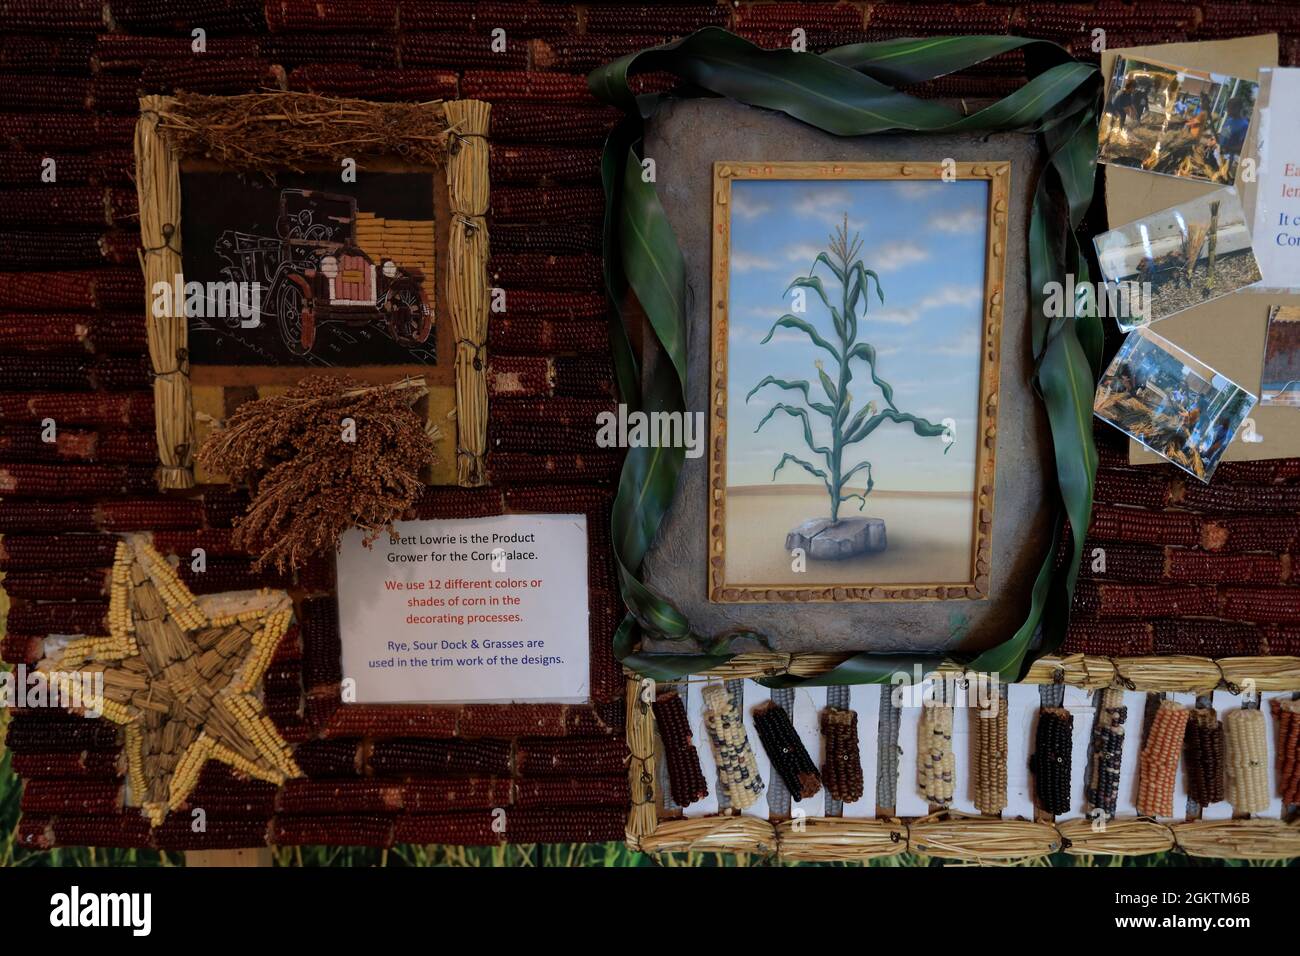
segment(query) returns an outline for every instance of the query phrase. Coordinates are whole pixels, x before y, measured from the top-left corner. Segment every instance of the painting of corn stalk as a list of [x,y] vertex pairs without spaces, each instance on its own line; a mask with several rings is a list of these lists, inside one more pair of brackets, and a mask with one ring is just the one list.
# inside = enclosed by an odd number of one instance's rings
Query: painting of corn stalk
[[715,223],[715,304],[726,308],[714,325],[713,454],[717,463],[710,527],[713,578],[727,583],[711,600],[758,600],[773,593],[811,601],[978,597],[976,555],[988,539],[992,446],[982,439],[997,409],[981,401],[982,382],[997,376],[996,348],[982,348],[990,333],[985,304],[1000,288],[1002,272],[990,273],[994,232],[1006,227],[989,212],[1004,185],[966,165],[966,178],[919,180],[896,163],[846,163],[833,175],[813,163],[789,162],[747,166],[718,188]]
[[[814,390],[807,379],[789,380],[767,375],[747,394],[747,400],[768,386],[802,395],[799,405],[780,400],[771,406],[754,430],[759,431],[779,412],[801,420],[807,452],[820,457],[821,467],[787,450],[774,467],[773,479],[788,462],[823,481],[829,501],[829,517],[817,516],[803,522],[786,536],[787,550],[802,549],[813,559],[840,559],[887,549],[885,520],[873,517],[840,518],[841,506],[856,499],[861,512],[874,488],[871,461],[864,458],[849,466],[846,460],[877,428],[888,423],[909,425],[918,436],[943,439],[946,452],[955,438],[951,428],[896,408],[892,384],[878,375],[876,349],[860,337],[859,316],[867,314],[873,287],[882,307],[886,298],[877,272],[867,268],[861,256],[863,245],[860,233],[849,237],[847,212],[842,223],[830,238],[827,250],[818,252],[806,276],[797,276],[787,288],[811,291],[829,314],[833,328],[832,340],[825,339],[811,321],[788,312],[776,320],[763,343],[782,327],[805,333],[811,344],[829,354],[834,375],[828,374],[822,357],[815,362],[822,398],[813,398]],[[855,363],[864,365],[885,407],[879,408],[873,398],[855,411],[851,388]],[[821,415],[830,434],[830,443],[821,445],[814,437],[808,414]],[[816,270],[822,265],[836,280],[829,291]],[[850,482],[861,473],[862,491],[851,490]]]

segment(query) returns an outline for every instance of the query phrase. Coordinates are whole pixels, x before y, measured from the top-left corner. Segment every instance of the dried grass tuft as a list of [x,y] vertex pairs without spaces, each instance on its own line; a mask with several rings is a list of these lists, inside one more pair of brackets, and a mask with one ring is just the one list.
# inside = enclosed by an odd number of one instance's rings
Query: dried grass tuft
[[422,103],[376,103],[362,100],[325,97],[313,93],[268,91],[237,96],[211,96],[183,92],[161,102],[159,127],[171,146],[183,155],[203,157],[234,168],[250,169],[270,174],[280,169],[301,172],[310,166],[329,165],[335,167],[345,158],[353,158],[361,165],[370,158],[398,156],[418,165],[443,166],[447,155],[449,126],[441,100]]

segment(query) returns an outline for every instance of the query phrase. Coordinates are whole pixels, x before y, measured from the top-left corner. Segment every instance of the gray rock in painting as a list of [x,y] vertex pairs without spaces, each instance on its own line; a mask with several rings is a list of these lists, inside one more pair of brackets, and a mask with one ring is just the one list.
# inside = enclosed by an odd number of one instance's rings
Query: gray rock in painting
[[884,519],[868,517],[851,517],[833,523],[827,518],[808,519],[787,534],[785,546],[787,552],[801,547],[811,559],[828,560],[842,559],[860,554],[884,551],[887,545]]

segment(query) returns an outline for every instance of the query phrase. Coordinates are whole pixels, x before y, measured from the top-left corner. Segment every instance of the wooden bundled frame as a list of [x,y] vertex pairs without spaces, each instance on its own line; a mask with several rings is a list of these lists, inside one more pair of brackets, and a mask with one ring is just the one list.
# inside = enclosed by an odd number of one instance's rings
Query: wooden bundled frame
[[183,489],[195,486],[196,427],[185,315],[154,316],[150,289],[181,274],[181,158],[192,154],[260,171],[354,159],[361,165],[397,154],[435,169],[445,165],[451,218],[447,244],[447,304],[456,345],[454,362],[457,483],[465,487],[486,485],[488,274],[488,149],[489,103],[471,100],[406,104],[330,98],[307,93],[270,92],[233,97],[152,95],[141,97],[135,136],[136,182],[141,222],[141,263],[145,278],[147,339],[154,378],[155,424],[160,464],[157,481],[161,489]]
[[[1056,821],[1040,816],[1032,820],[973,815],[942,809],[917,819],[884,815],[874,818],[800,816],[782,821],[729,813],[700,817],[660,817],[656,792],[655,726],[651,707],[655,682],[627,671],[626,724],[632,804],[625,831],[628,847],[652,854],[685,851],[756,853],[794,862],[864,861],[909,852],[972,863],[1005,864],[1040,858],[1059,852],[1081,855],[1135,856],[1177,849],[1190,856],[1229,859],[1278,860],[1300,856],[1300,821],[1257,817],[1167,823],[1146,817],[1109,818],[1102,829],[1087,817]],[[1032,665],[1023,683],[1067,685],[1090,690],[1114,687],[1147,692],[1300,691],[1300,658],[1108,658],[1076,655],[1041,658]],[[758,679],[788,675],[812,677],[832,669],[848,655],[761,653],[743,654],[696,676],[707,680]],[[945,664],[937,673],[956,672]]]

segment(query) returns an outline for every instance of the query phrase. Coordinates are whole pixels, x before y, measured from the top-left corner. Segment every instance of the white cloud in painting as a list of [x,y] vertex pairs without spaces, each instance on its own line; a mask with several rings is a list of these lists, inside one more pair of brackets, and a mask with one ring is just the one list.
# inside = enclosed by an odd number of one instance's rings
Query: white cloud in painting
[[779,267],[779,263],[767,257],[760,255],[733,251],[730,257],[730,267],[734,272],[743,273],[758,271],[768,271]]
[[981,209],[971,206],[944,213],[936,213],[929,218],[929,227],[937,231],[950,234],[960,234],[977,232],[983,230],[985,223],[985,212]]
[[[815,188],[804,192],[791,205],[792,212],[798,217],[806,219],[819,219],[830,225],[842,225],[844,216],[853,204],[852,196],[845,190],[820,188]],[[850,219],[850,231],[861,228],[861,224],[855,223]]]
[[731,203],[733,213],[743,219],[752,220],[767,213],[771,210],[771,206],[755,198],[744,191],[733,190]]
[[899,325],[911,325],[920,319],[924,313],[949,306],[969,307],[980,302],[981,292],[978,287],[946,285],[925,296],[918,302],[905,308],[886,308],[869,311],[866,317],[868,321]]
[[928,260],[930,256],[930,251],[908,240],[887,246],[874,248],[865,258],[867,267],[879,273],[892,272]]
[[918,200],[926,198],[933,194],[934,186],[933,182],[917,181],[909,182],[903,181],[895,184],[894,188],[896,192],[905,198],[912,200]]
[[947,342],[940,342],[929,349],[936,354],[962,356],[978,354],[980,347],[980,336],[973,332],[967,332],[956,338]]

